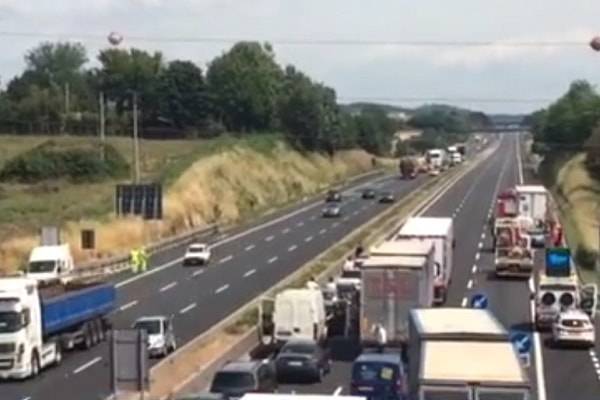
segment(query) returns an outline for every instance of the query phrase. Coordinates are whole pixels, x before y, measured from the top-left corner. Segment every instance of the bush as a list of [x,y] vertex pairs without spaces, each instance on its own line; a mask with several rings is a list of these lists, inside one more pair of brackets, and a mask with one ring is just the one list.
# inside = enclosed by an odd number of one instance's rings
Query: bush
[[586,269],[594,270],[596,265],[596,261],[598,257],[598,251],[588,249],[582,246],[578,246],[575,255],[575,259],[578,265]]
[[52,141],[48,141],[8,161],[0,171],[0,181],[14,181],[22,183],[34,183],[51,179],[66,179],[76,182],[88,182],[121,177],[128,173],[129,167],[126,161],[115,148],[110,145],[105,145],[105,156],[103,161],[100,156],[100,145],[84,145],[69,147],[62,147],[57,145]]

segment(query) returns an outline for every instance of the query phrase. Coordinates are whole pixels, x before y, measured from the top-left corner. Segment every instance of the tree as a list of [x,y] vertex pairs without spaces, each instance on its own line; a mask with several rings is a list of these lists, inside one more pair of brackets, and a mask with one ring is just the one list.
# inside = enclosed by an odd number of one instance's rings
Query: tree
[[230,130],[241,131],[266,130],[275,127],[276,119],[277,103],[283,81],[283,73],[274,59],[274,55],[269,45],[261,45],[255,42],[240,42],[233,46],[230,51],[216,58],[210,64],[206,76],[209,95],[214,104],[216,117],[225,124]]
[[168,119],[176,126],[180,128],[192,126],[198,126],[206,120],[209,114],[209,106],[204,79],[201,69],[191,62],[187,61],[174,61],[169,63],[168,67],[164,70],[160,77],[159,88],[159,110],[161,116]]
[[88,60],[84,46],[79,43],[56,43],[44,42],[27,53],[25,57],[26,65],[26,70],[31,72],[36,84],[42,87],[46,88],[54,84],[62,86],[68,83],[72,85],[76,83],[81,83],[82,73],[83,67]]
[[393,150],[391,144],[395,127],[393,121],[387,117],[386,112],[379,107],[364,108],[360,114],[355,117],[356,121],[358,134],[357,141],[360,147],[374,154],[386,154]]

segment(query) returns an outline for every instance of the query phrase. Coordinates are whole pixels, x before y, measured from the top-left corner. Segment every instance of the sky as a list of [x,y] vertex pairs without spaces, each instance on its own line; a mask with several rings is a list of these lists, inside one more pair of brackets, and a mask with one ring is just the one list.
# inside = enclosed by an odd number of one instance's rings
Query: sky
[[[600,83],[600,53],[593,52],[587,44],[599,32],[600,0],[344,0],[0,0],[0,77],[4,84],[24,68],[23,54],[43,40],[75,40],[85,44],[92,66],[99,49],[108,47],[106,36],[114,30],[125,38],[119,47],[135,47],[163,52],[167,59],[188,59],[205,68],[212,58],[227,50],[232,44],[227,41],[197,41],[198,37],[271,41],[280,64],[294,64],[313,78],[336,89],[340,101],[371,100],[413,107],[424,103],[443,102],[490,112],[519,113],[529,112],[543,107],[566,91],[571,81],[584,78],[595,84]],[[507,42],[559,42],[563,45],[541,46],[510,46]],[[400,46],[397,42],[421,42],[425,41],[451,43],[432,46]],[[473,47],[451,45],[457,42],[493,42],[492,46]],[[342,45],[338,42],[358,42],[364,44]],[[164,40],[169,38],[187,38],[195,40]]]

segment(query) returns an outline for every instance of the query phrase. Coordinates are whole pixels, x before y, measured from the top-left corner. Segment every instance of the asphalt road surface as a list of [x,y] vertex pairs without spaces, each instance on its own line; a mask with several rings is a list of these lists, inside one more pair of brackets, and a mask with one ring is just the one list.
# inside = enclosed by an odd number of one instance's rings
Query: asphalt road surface
[[[182,267],[180,262],[186,248],[180,246],[153,255],[148,272],[137,276],[122,274],[117,279],[119,309],[111,317],[115,328],[127,328],[140,316],[161,314],[172,315],[179,347],[206,330],[320,253],[333,245],[350,232],[386,209],[389,205],[380,204],[375,200],[362,200],[358,188],[365,186],[395,192],[397,199],[408,193],[429,178],[424,176],[412,181],[404,181],[392,176],[379,176],[356,183],[344,191],[343,214],[340,218],[325,219],[321,217],[322,199],[287,208],[215,242],[212,263],[207,267]],[[109,382],[108,347],[105,343],[90,350],[66,354],[61,365],[47,370],[34,380],[22,382],[0,382],[0,400],[43,400],[47,399],[78,400],[103,399],[110,394]]]
[[[495,278],[493,254],[490,250],[491,240],[486,222],[493,211],[494,198],[497,192],[523,181],[517,135],[506,135],[502,140],[499,148],[482,166],[470,172],[442,197],[425,211],[424,216],[454,217],[456,245],[454,256],[454,268],[447,306],[466,306],[469,299],[474,293],[485,293],[489,299],[489,308],[508,329],[532,331],[532,304],[530,298],[533,287],[529,281],[519,280],[502,280]],[[596,354],[600,354],[600,347],[597,340],[595,350],[554,349],[547,341],[548,335],[533,333],[534,343],[530,366],[528,370],[533,389],[532,398],[540,400],[600,400],[600,377]],[[355,340],[340,339],[332,340],[331,349],[334,361],[331,373],[320,384],[307,384],[285,385],[279,388],[283,392],[334,394],[349,394],[352,362],[361,351]],[[536,265],[543,263],[543,252],[536,253]],[[600,331],[598,322],[595,330]]]

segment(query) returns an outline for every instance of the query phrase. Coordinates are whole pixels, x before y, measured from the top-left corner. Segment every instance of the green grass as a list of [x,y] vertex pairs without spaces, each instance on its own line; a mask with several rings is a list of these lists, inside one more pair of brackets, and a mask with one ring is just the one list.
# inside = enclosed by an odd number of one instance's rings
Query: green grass
[[[71,220],[91,219],[103,221],[113,209],[114,185],[124,181],[108,180],[101,183],[91,183],[75,185],[65,181],[55,181],[29,185],[6,183],[0,184],[0,239],[37,230],[41,225],[59,223]],[[140,140],[140,161],[142,180],[148,182],[160,181],[167,188],[192,164],[200,158],[230,148],[235,145],[243,145],[264,153],[272,152],[279,137],[276,133],[243,137],[235,137],[227,135],[215,139],[205,140]],[[61,136],[19,136],[7,135],[0,137],[0,167],[11,158],[49,140],[64,146],[75,146],[84,144],[98,139],[87,137]],[[106,140],[116,148],[131,166],[133,159],[133,149],[131,139],[122,137],[110,137]]]

